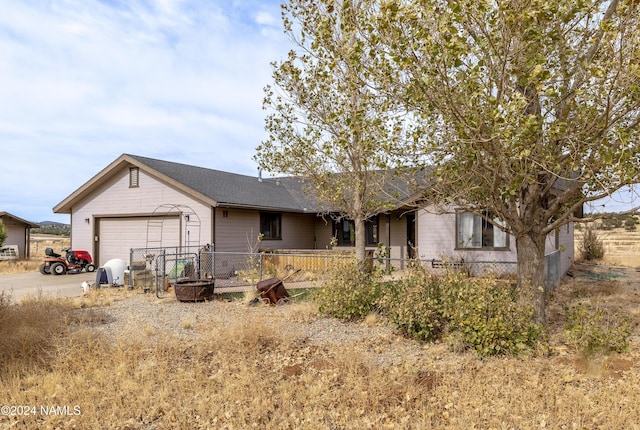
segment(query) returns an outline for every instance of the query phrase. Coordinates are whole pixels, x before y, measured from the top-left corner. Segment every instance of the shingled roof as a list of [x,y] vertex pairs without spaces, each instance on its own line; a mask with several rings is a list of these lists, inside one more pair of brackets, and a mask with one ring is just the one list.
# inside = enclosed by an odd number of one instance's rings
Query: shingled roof
[[52,209],[56,213],[70,213],[73,206],[103,183],[117,170],[125,166],[134,166],[177,187],[184,192],[208,202],[213,206],[236,207],[306,213],[317,213],[317,205],[302,192],[302,183],[300,179],[291,177],[281,178],[267,178],[261,179],[255,176],[250,176],[128,154],[123,154]]
[[[123,168],[134,166],[159,179],[164,181],[180,190],[214,206],[307,213],[318,213],[328,211],[318,204],[313,197],[305,194],[303,179],[298,177],[261,178],[168,161],[128,154],[123,154],[53,208],[54,213],[71,213],[73,206],[96,190],[100,185],[104,183],[117,171]],[[406,181],[392,177],[388,179],[386,194],[396,195],[396,200],[399,204],[410,195]]]
[[238,174],[172,162],[133,155],[128,156],[146,166],[208,197],[221,206],[236,206],[258,208],[269,208],[305,212],[314,210],[312,201],[306,198],[301,191],[302,183],[294,178],[267,178],[261,179],[257,177]]
[[3,218],[11,218],[16,221],[23,224],[29,228],[38,228],[41,226],[37,224],[26,220],[25,220],[10,213],[5,211],[0,211],[0,219]]

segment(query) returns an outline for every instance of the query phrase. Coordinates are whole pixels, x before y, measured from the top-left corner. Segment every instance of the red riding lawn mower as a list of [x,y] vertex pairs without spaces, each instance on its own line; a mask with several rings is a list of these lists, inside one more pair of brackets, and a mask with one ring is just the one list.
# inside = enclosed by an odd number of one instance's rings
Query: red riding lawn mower
[[66,273],[73,274],[82,272],[83,270],[87,272],[94,272],[96,268],[94,264],[91,256],[88,251],[80,250],[73,250],[66,248],[61,250],[66,253],[64,258],[59,254],[55,253],[52,248],[46,248],[45,253],[46,257],[43,259],[43,263],[39,266],[39,272],[45,275],[49,274],[62,275]]

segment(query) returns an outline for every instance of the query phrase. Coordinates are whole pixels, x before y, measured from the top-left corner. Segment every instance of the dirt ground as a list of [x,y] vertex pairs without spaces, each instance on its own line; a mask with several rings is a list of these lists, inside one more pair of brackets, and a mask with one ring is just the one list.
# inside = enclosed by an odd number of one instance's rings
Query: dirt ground
[[631,322],[630,351],[625,355],[608,357],[606,367],[594,360],[586,360],[583,356],[570,354],[563,341],[550,342],[555,346],[556,359],[559,363],[571,366],[579,373],[594,376],[606,376],[617,378],[624,372],[639,364],[640,344],[640,268],[632,267],[612,266],[602,262],[593,263],[589,262],[580,262],[575,264],[558,288],[551,293],[548,301],[547,316],[550,333],[560,334],[566,321],[566,306],[573,306],[583,304],[609,310],[613,312],[622,309],[624,314],[628,316]]
[[599,262],[581,262],[574,264],[573,270],[570,271],[567,280],[576,282],[580,281],[586,285],[600,285],[609,281],[616,280],[620,286],[631,291],[640,289],[640,267],[620,266],[608,264],[604,261]]

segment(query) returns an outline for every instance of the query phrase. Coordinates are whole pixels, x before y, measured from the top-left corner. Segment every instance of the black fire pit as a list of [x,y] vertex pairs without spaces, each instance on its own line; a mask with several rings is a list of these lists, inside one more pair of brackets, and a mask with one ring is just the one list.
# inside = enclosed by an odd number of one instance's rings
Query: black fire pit
[[173,283],[172,282],[177,300],[183,302],[193,302],[209,300],[213,299],[215,281],[212,279],[189,279],[185,280],[179,280]]

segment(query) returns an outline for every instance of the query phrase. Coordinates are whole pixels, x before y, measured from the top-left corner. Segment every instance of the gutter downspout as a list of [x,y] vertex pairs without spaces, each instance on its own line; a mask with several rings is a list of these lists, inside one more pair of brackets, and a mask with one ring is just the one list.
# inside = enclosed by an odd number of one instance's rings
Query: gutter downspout
[[213,250],[215,251],[216,236],[216,219],[217,207],[212,207],[212,215],[211,220],[212,218],[211,234],[210,243],[214,246]]

